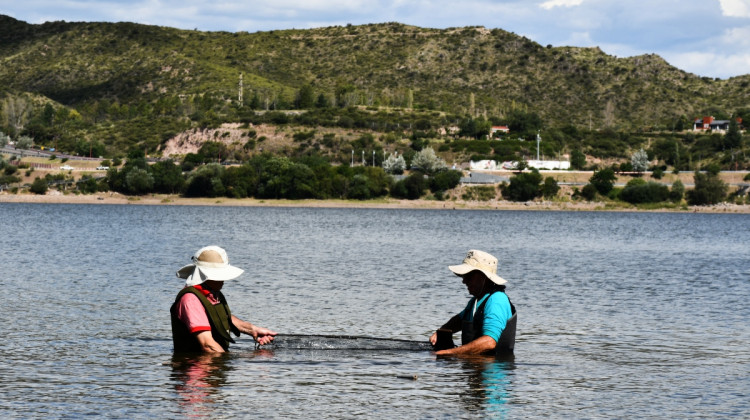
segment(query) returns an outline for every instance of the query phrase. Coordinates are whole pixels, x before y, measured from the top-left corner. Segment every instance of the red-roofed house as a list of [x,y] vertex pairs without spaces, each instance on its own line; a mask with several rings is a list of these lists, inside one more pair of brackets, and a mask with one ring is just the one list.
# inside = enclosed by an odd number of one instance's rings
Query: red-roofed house
[[494,137],[496,133],[499,133],[506,134],[510,131],[508,126],[492,126],[491,129],[491,137]]
[[[706,117],[698,118],[694,120],[694,131],[702,131],[707,130],[723,132],[729,131],[728,130],[731,120],[715,120],[713,116],[708,116]],[[740,124],[742,123],[742,119],[737,117],[737,123]]]

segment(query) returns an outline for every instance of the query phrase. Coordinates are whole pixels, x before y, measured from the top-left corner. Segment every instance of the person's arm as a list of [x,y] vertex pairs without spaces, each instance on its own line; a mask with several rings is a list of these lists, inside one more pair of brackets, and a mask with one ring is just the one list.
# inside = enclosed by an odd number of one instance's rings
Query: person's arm
[[201,331],[194,334],[199,343],[203,351],[207,353],[224,353],[224,350],[213,338],[211,331]]
[[490,336],[484,335],[464,345],[449,349],[438,351],[437,350],[436,355],[473,355],[485,353],[495,349],[496,345],[496,341]]
[[178,319],[183,322],[190,332],[196,339],[203,352],[208,353],[224,353],[225,351],[218,342],[213,339],[210,324],[205,310],[199,299],[193,293],[187,293],[182,296],[176,311]]
[[[459,315],[455,315],[439,329],[445,329],[449,330],[453,333],[462,330],[462,321]],[[437,341],[437,332],[434,332],[429,339],[430,343],[434,346]]]
[[240,332],[250,335],[261,345],[267,344],[273,341],[274,337],[278,333],[268,329],[256,326],[249,322],[244,321],[232,314],[231,319],[233,324],[238,328]]
[[437,355],[472,355],[485,353],[493,351],[496,347],[497,342],[506,324],[505,320],[511,317],[511,307],[506,295],[502,293],[495,293],[489,297],[485,306],[483,328],[482,333],[483,335],[464,345],[436,352]]

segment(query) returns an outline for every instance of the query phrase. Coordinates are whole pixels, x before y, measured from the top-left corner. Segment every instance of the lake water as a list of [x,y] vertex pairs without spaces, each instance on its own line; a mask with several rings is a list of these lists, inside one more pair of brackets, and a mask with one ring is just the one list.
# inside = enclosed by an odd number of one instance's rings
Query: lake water
[[[573,212],[454,211],[215,207],[1,204],[1,285],[6,294],[0,313],[3,328],[0,364],[0,414],[5,418],[174,418],[197,417],[224,418],[376,417],[409,418],[683,418],[750,417],[750,215]],[[225,358],[173,358],[168,308],[183,284],[174,274],[198,248],[211,244],[226,247],[231,263],[247,270],[238,281],[225,284],[224,292],[235,315],[286,334],[357,335],[424,342],[432,331],[465,306],[469,296],[459,278],[449,272],[446,265],[459,263],[469,248],[487,250],[500,258],[499,274],[508,280],[508,294],[519,310],[516,356],[511,360],[438,358],[425,348],[336,348],[334,339],[319,339],[316,345],[289,348],[282,345],[256,350],[251,339],[242,337]]]

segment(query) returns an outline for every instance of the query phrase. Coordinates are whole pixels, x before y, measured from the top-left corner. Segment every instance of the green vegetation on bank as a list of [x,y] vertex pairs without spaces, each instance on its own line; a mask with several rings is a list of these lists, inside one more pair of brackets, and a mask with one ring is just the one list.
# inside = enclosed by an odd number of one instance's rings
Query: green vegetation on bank
[[[189,197],[216,197],[274,199],[345,199],[366,200],[385,196],[390,193],[393,197],[420,198],[427,189],[438,195],[459,185],[460,171],[443,170],[429,178],[422,172],[416,172],[402,180],[396,180],[379,167],[366,166],[330,165],[327,160],[317,156],[290,158],[264,154],[254,156],[242,165],[224,166],[217,163],[202,165],[183,175],[181,166],[170,160],[148,165],[144,157],[134,152],[122,168],[111,168],[100,182],[100,190],[110,190],[132,195],[140,195],[152,193],[179,194]],[[421,183],[414,192],[410,192],[411,184],[418,179]]]
[[[640,177],[632,178],[624,188],[614,187],[619,175],[610,167],[595,172],[581,191],[576,187],[563,191],[554,176],[545,176],[536,169],[516,173],[500,185],[459,186],[461,172],[443,167],[429,175],[422,171],[414,170],[407,176],[395,178],[379,167],[338,165],[334,167],[318,155],[292,159],[268,154],[257,155],[245,164],[228,166],[215,163],[204,164],[184,172],[187,161],[179,162],[167,160],[148,165],[142,153],[133,151],[121,167],[110,168],[105,176],[96,178],[87,173],[75,180],[69,170],[37,176],[32,183],[25,185],[32,194],[44,194],[50,189],[87,194],[110,191],[115,191],[131,196],[154,194],[180,195],[186,197],[280,199],[334,199],[369,200],[388,197],[412,200],[422,198],[437,200],[489,201],[502,200],[525,202],[543,199],[557,202],[576,201],[603,202],[611,209],[631,205],[646,209],[667,208],[689,205],[710,205],[728,201],[738,204],[750,204],[748,197],[737,192],[730,193],[727,183],[720,178],[718,169],[714,166],[703,172],[696,171],[693,175],[695,187],[687,190],[681,181],[676,180],[670,186]],[[20,182],[20,171],[26,167],[26,176],[33,176],[34,170],[26,164],[16,166],[0,159],[3,182]]]

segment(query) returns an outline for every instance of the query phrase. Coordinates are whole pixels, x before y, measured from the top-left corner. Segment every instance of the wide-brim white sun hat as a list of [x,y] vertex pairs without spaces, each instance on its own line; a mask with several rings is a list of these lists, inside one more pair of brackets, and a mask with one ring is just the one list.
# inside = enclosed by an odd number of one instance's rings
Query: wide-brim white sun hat
[[245,271],[237,267],[230,265],[226,251],[222,248],[217,246],[208,246],[198,250],[192,258],[193,263],[180,268],[177,272],[177,277],[186,279],[186,286],[193,286],[198,285],[208,280],[221,281],[226,281],[236,279]]
[[448,268],[457,276],[462,276],[476,270],[481,272],[487,276],[491,281],[498,285],[502,285],[508,282],[497,274],[497,268],[498,262],[497,258],[486,252],[477,250],[470,250],[460,265],[449,266]]

